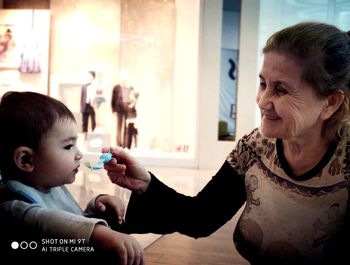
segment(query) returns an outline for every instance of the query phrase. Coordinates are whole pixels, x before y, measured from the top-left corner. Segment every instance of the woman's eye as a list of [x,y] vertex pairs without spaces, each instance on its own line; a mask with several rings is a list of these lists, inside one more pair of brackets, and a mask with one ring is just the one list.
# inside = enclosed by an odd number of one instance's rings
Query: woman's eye
[[277,95],[282,95],[287,94],[287,90],[285,89],[281,86],[276,86],[275,90]]
[[266,83],[262,82],[261,81],[259,85],[261,89],[265,89],[266,87]]

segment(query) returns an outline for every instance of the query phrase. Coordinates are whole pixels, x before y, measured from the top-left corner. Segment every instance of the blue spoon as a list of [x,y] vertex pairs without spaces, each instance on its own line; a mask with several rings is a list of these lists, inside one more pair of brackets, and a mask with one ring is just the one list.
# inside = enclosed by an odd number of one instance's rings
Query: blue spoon
[[84,163],[89,169],[94,170],[98,170],[103,168],[103,164],[108,162],[111,161],[112,157],[112,154],[110,153],[102,153],[104,154],[100,155],[99,160],[96,164],[93,164],[89,162]]

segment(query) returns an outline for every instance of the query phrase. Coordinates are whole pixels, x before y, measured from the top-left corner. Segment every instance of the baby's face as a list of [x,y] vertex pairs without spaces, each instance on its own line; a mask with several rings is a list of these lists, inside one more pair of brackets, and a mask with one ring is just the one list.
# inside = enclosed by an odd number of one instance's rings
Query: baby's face
[[77,131],[77,126],[74,120],[65,120],[56,122],[52,129],[46,134],[42,140],[39,151],[34,154],[34,170],[32,176],[32,180],[35,184],[36,188],[43,190],[62,185],[74,182],[76,174],[80,165],[80,159],[83,157],[77,146],[77,140],[78,136]]

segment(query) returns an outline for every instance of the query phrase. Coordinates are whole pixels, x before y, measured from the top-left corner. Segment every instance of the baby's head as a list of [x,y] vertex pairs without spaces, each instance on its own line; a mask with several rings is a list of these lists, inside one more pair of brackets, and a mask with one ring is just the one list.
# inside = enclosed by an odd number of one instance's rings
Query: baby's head
[[[39,93],[31,92],[11,92],[3,94],[0,104],[0,122],[1,126],[0,133],[0,168],[3,179],[12,179],[21,174],[21,171],[15,161],[15,151],[20,147],[25,147],[36,152],[40,149],[41,143],[47,134],[57,122],[64,121],[71,121],[76,122],[73,114],[62,102],[50,97]],[[20,159],[29,159],[24,156]]]

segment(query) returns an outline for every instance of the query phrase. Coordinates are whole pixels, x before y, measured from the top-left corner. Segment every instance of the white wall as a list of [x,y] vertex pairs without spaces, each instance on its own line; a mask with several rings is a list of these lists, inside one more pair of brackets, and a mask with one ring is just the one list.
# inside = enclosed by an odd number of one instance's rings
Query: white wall
[[188,145],[188,156],[194,159],[196,150],[195,142],[197,137],[196,132],[197,126],[196,126],[198,103],[197,93],[198,81],[198,65],[199,31],[200,23],[199,19],[200,13],[199,14],[200,0],[194,0],[190,1],[186,0],[176,0],[176,22],[175,53],[174,76],[174,88],[172,92],[173,105],[172,112],[172,136],[173,146]]

